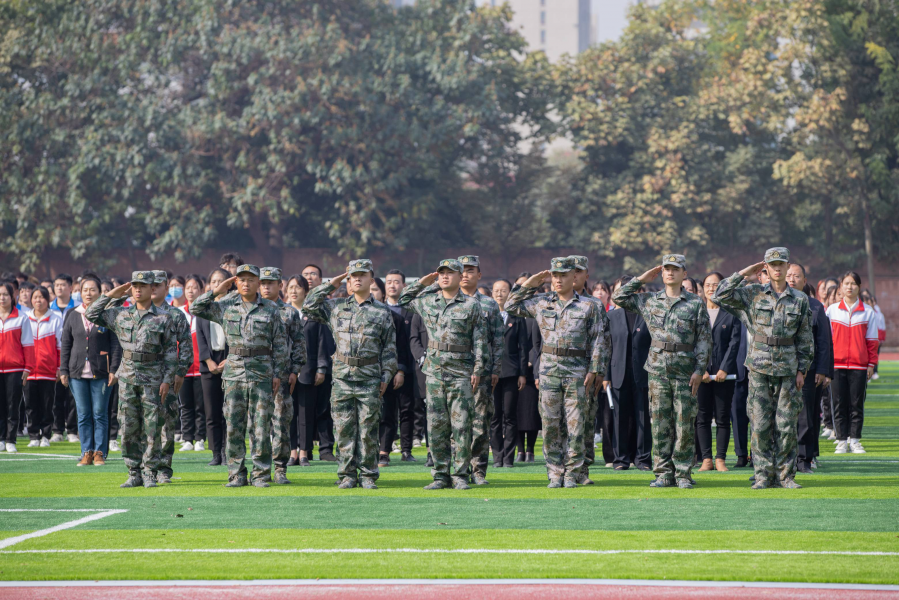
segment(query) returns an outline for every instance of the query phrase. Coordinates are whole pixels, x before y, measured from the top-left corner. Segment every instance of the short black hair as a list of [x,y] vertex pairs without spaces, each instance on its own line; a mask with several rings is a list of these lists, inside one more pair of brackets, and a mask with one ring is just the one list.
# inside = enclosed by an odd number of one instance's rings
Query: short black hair
[[523,272],[522,272],[515,278],[518,279],[519,279],[523,277],[526,278],[530,278],[532,275],[532,273],[525,271]]
[[39,284],[43,286],[43,284],[48,283],[52,286],[52,284],[55,282],[50,278],[45,278],[40,280]]
[[857,272],[853,271],[848,271],[842,275],[839,280],[841,286],[843,282],[847,277],[851,277],[856,284],[860,286],[861,284],[861,277]]
[[41,286],[39,286],[31,291],[32,297],[35,292],[40,293],[44,299],[49,303],[50,301],[50,297],[49,290]]
[[405,285],[406,280],[406,276],[405,275],[401,270],[397,269],[391,269],[385,274],[388,275],[397,275],[401,276],[402,281]]
[[244,261],[239,254],[235,253],[225,253],[220,257],[218,264],[221,265],[230,263],[232,260],[238,266],[245,264]]
[[717,271],[712,271],[705,276],[702,281],[703,288],[707,279],[712,276],[717,276],[719,279],[719,281],[723,281],[725,278],[722,273],[721,273]]
[[289,277],[287,281],[287,286],[289,286],[291,281],[296,280],[298,285],[304,289],[307,293],[309,290],[309,284],[307,280],[299,274],[296,274]]
[[794,265],[799,267],[801,270],[803,274],[803,276],[807,278],[807,272],[805,267],[801,263],[795,262],[791,262],[790,265]]
[[11,284],[14,288],[16,292],[18,292],[20,285],[19,287],[19,282],[16,280],[14,276],[11,278],[4,278],[3,281]]
[[374,280],[375,285],[378,287],[381,292],[383,297],[386,298],[386,289],[384,281],[381,278],[375,277]]
[[623,285],[631,281],[635,277],[630,274],[623,274],[617,279],[612,283],[612,288],[616,287],[620,285]]
[[96,275],[92,273],[86,273],[82,278],[82,285],[86,281],[91,281],[95,282],[98,290],[102,290],[102,283],[100,278]]
[[304,271],[308,268],[311,267],[315,268],[318,272],[319,273],[319,277],[322,278],[323,277],[323,273],[322,269],[318,265],[311,263],[303,267],[302,271]]
[[61,280],[65,281],[69,286],[73,285],[73,277],[65,273],[59,273],[54,277],[53,282],[54,283],[57,281]]

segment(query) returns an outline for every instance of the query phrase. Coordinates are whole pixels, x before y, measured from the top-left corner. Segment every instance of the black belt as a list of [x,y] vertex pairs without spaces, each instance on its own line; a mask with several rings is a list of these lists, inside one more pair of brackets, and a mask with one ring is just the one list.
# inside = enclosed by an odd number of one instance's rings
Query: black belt
[[352,367],[362,367],[377,364],[380,362],[379,357],[361,358],[354,357],[344,354],[336,353],[334,358]]
[[271,349],[267,348],[233,348],[229,348],[229,355],[239,356],[247,358],[261,356],[267,356],[271,355]]
[[793,337],[782,338],[776,337],[770,337],[756,334],[753,338],[753,341],[762,343],[771,346],[790,346],[795,345],[795,338]]
[[449,344],[441,342],[431,341],[429,339],[428,348],[433,350],[455,352],[471,352],[471,346],[454,344]]
[[665,342],[653,340],[651,344],[652,347],[656,347],[668,352],[692,352],[694,349],[694,345],[690,344],[681,344],[669,342]]
[[125,350],[123,353],[123,358],[127,360],[131,360],[135,362],[153,362],[162,360],[164,355],[159,353],[147,353]]
[[562,348],[549,345],[544,345],[542,348],[542,352],[556,356],[571,357],[587,357],[587,352],[583,349],[576,349]]

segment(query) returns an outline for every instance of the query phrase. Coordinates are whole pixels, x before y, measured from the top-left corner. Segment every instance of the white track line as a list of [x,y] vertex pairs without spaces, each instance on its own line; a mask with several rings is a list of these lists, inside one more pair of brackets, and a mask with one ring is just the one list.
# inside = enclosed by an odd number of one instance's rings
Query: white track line
[[390,585],[397,586],[477,586],[546,585],[625,586],[691,588],[758,588],[899,591],[899,585],[826,583],[743,581],[712,581],[621,579],[342,579],[284,579],[278,580],[117,580],[99,581],[95,580],[53,581],[0,581],[0,588],[87,587],[224,587],[297,586],[301,587]]
[[[60,531],[72,528],[82,524],[100,519],[116,514],[128,512],[128,509],[109,509],[52,527],[13,537],[0,540],[0,548],[5,548],[33,538],[45,536]],[[8,509],[3,512],[29,512],[37,509]],[[44,512],[50,512],[50,510],[45,510]]]
[[304,548],[297,549],[251,548],[188,549],[174,548],[152,548],[92,549],[74,549],[6,550],[0,550],[0,554],[69,554],[89,552],[94,553],[124,553],[145,554],[184,553],[242,554],[304,554],[308,553],[367,554],[393,553],[416,554],[500,554],[523,555],[606,555],[629,554],[692,555],[717,555],[728,554],[751,555],[803,555],[872,556],[899,557],[899,552],[875,551],[799,551],[777,550],[699,550],[677,549],[592,550],[570,549],[428,549],[406,548]]
[[20,452],[14,453],[4,453],[8,456],[11,455],[15,456],[19,456],[23,458],[34,457],[52,457],[57,458],[76,459],[80,458],[80,454],[78,455],[44,453]]

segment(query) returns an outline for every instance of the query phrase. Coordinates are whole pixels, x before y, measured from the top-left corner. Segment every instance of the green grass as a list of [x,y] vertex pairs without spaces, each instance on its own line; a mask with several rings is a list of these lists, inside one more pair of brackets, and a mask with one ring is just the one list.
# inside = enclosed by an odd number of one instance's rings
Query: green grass
[[[394,462],[382,471],[378,490],[337,490],[334,463],[314,462],[312,467],[290,469],[291,486],[225,489],[226,469],[207,466],[209,452],[176,453],[174,483],[154,489],[119,489],[126,475],[119,453],[114,453],[105,467],[76,467],[78,445],[65,443],[29,450],[21,439],[19,456],[0,454],[0,509],[124,509],[128,511],[10,546],[5,551],[75,550],[62,553],[6,553],[0,560],[0,580],[81,579],[426,578],[534,577],[699,579],[899,583],[899,556],[713,554],[403,554],[390,549],[561,550],[675,550],[899,552],[899,363],[885,363],[866,401],[864,439],[867,455],[832,455],[831,443],[822,439],[821,468],[813,475],[797,477],[804,489],[750,491],[748,469],[694,474],[698,484],[694,490],[648,489],[651,473],[596,468],[591,475],[598,485],[570,490],[548,490],[543,462],[488,471],[489,485],[466,491],[426,492],[421,488],[431,480],[420,450],[415,464]],[[0,540],[81,518],[89,513],[55,512],[0,512]],[[304,554],[182,552],[181,550],[310,549]],[[379,549],[370,554],[336,554],[327,549]],[[155,554],[128,552],[133,549],[165,549],[177,551]],[[70,455],[72,459],[46,460],[40,454]]]

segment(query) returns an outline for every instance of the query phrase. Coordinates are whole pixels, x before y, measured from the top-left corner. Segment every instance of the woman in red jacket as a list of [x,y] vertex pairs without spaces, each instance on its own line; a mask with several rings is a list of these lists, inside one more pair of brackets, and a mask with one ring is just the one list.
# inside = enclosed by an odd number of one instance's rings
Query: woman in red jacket
[[861,278],[856,272],[848,272],[839,280],[843,298],[827,308],[826,314],[831,323],[833,336],[834,374],[832,383],[833,403],[833,417],[837,446],[835,453],[840,454],[851,452],[857,454],[866,453],[860,442],[863,423],[863,412],[867,381],[871,379],[877,362],[878,336],[877,320],[873,309],[859,300]]
[[63,326],[63,320],[59,313],[50,309],[50,295],[48,290],[40,286],[32,291],[30,300],[33,308],[28,318],[34,342],[35,369],[29,376],[25,386],[25,407],[29,428],[30,441],[27,447],[49,447],[53,417],[52,410],[56,386],[56,382],[59,378],[60,354],[60,343]]
[[15,293],[12,284],[3,281],[0,285],[0,433],[3,437],[0,442],[5,441],[5,450],[12,453],[16,452],[16,438],[19,425],[19,417],[24,385],[29,375],[34,369],[34,351],[32,331],[26,314],[17,310],[15,300]]

